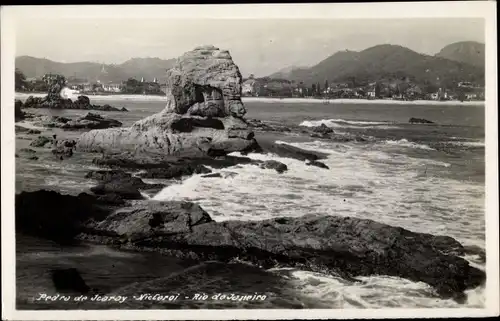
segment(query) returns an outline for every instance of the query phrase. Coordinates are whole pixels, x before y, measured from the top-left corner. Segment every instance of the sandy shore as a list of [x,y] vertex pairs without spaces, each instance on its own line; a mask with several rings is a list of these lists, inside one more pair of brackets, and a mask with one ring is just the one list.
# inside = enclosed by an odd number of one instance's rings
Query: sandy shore
[[[446,105],[469,106],[485,106],[485,101],[468,101],[464,102],[454,101],[436,101],[420,100],[410,101],[388,100],[347,99],[330,99],[329,104],[380,104],[411,105]],[[114,101],[120,100],[127,101],[165,101],[165,96],[147,95],[91,95],[87,96],[92,100],[107,101],[105,100]],[[257,102],[262,103],[309,103],[325,104],[326,101],[321,99],[305,98],[286,98],[282,99],[278,98],[256,97],[242,97],[242,101],[245,103]],[[15,92],[15,99],[25,99],[30,96],[39,97],[43,97],[47,94],[39,93],[21,93]],[[78,97],[78,93],[68,97],[74,100]]]

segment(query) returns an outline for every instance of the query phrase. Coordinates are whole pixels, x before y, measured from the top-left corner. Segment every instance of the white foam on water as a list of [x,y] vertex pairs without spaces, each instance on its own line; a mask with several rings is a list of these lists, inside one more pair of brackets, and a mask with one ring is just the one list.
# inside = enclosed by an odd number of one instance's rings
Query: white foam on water
[[[261,160],[276,160],[287,165],[288,171],[278,175],[277,171],[247,164],[232,167],[222,170],[238,173],[233,178],[203,178],[199,175],[194,175],[164,189],[154,196],[154,200],[189,200],[197,202],[218,222],[231,219],[246,220],[259,220],[284,216],[297,217],[305,214],[334,215],[367,218],[394,226],[398,226],[417,232],[451,236],[465,245],[475,245],[484,249],[484,185],[430,175],[431,170],[438,171],[446,164],[435,160],[414,158],[404,155],[381,150],[386,144],[361,145],[324,142],[293,143],[289,144],[305,149],[328,152],[328,157],[321,161],[330,166],[329,170],[307,165],[303,161],[266,154],[248,154],[249,158]],[[319,297],[331,301],[332,305],[378,307],[394,306],[431,307],[456,306],[455,302],[436,299],[427,285],[413,283],[406,280],[381,277],[367,278],[364,283],[345,286],[343,280],[335,278],[321,290],[316,286],[303,285],[304,291],[313,293],[324,291]],[[325,294],[333,288],[337,289],[329,296]],[[480,304],[480,299],[470,304]],[[240,156],[239,152],[231,155]]]
[[485,142],[483,141],[449,141],[451,142],[446,142],[446,144],[452,144],[450,145],[469,147],[485,147]]
[[[450,299],[442,299],[437,296],[433,288],[424,282],[413,282],[402,278],[386,276],[356,277],[359,282],[351,282],[340,278],[307,271],[293,270],[289,279],[290,284],[299,292],[304,295],[316,299],[319,304],[333,308],[378,308],[383,307],[406,308],[456,308],[464,306]],[[484,288],[480,287],[466,291],[467,299],[466,307],[484,308]],[[279,272],[280,269],[273,270]]]
[[288,171],[279,175],[276,171],[247,164],[226,169],[238,174],[230,179],[218,178],[205,178],[195,175],[167,187],[154,196],[154,200],[195,200],[217,220],[237,219],[256,220],[284,216],[301,216],[308,213],[327,215],[351,216],[370,219],[420,232],[448,235],[459,239],[467,244],[484,247],[484,185],[433,176],[427,172],[446,167],[447,163],[426,159],[412,158],[405,155],[389,154],[374,147],[341,145],[332,142],[327,150],[328,143],[311,142],[290,144],[306,149],[329,152],[328,158],[322,161],[329,166],[329,170],[307,165],[304,161],[261,154],[248,154],[250,158],[262,160],[277,160],[287,165]]
[[298,125],[300,126],[309,127],[315,127],[319,126],[324,125],[331,128],[351,128],[366,129],[370,128],[385,129],[395,129],[399,127],[393,126],[391,122],[364,121],[353,120],[335,119],[322,119],[324,120],[308,121],[304,121]]
[[427,150],[435,150],[427,145],[415,143],[416,142],[411,142],[406,139],[401,139],[399,140],[388,140],[384,141],[384,143],[390,145],[394,145],[402,147],[413,148]]

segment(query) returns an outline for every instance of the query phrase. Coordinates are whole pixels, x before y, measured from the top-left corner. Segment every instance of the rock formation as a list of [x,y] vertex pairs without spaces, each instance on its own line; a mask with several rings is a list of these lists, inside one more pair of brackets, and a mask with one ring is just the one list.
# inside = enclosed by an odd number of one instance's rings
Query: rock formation
[[63,109],[88,109],[110,111],[128,111],[124,108],[119,109],[108,105],[99,106],[101,105],[92,105],[89,98],[86,96],[79,96],[75,102],[70,99],[66,99],[61,96],[61,92],[67,82],[64,76],[55,74],[45,75],[43,80],[46,81],[49,87],[47,96],[43,97],[44,98],[29,96],[22,107],[27,108],[40,108]]
[[78,148],[85,151],[98,152],[120,151],[159,152],[169,155],[180,155],[213,156],[224,155],[231,152],[245,150],[255,145],[254,135],[246,122],[242,118],[246,112],[241,100],[241,86],[242,78],[238,68],[234,63],[228,51],[222,50],[212,46],[203,46],[186,53],[178,59],[174,67],[167,71],[166,108],[162,111],[137,122],[129,128],[98,130],[94,130],[82,135],[79,140]]
[[431,124],[435,123],[426,119],[420,118],[413,118],[413,117],[409,119],[409,123],[415,124],[413,123],[422,124]]
[[[375,222],[369,219],[360,219],[351,217],[306,215],[301,217],[285,217],[254,221],[232,221],[216,222],[199,206],[193,203],[176,201],[166,202],[133,201],[127,205],[117,207],[116,198],[112,195],[106,198],[83,193],[77,196],[64,195],[51,191],[35,191],[16,194],[16,230],[62,242],[68,242],[75,238],[103,244],[112,244],[127,249],[158,251],[172,256],[203,261],[212,260],[228,262],[237,258],[267,268],[278,266],[292,267],[336,275],[354,281],[356,276],[381,275],[397,276],[418,282],[422,281],[434,287],[442,297],[463,298],[463,290],[481,285],[485,280],[485,272],[475,268],[462,258],[467,250],[457,241],[450,237],[411,232],[405,229]],[[123,177],[123,173],[116,172],[102,173],[91,174],[97,178]]]

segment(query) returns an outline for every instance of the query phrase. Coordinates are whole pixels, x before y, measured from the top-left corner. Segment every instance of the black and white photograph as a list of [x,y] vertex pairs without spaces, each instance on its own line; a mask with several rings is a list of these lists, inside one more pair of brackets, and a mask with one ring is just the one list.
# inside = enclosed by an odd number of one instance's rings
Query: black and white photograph
[[243,318],[284,317],[400,316],[407,309],[428,317],[463,316],[490,316],[498,313],[498,185],[496,25],[496,3],[487,1],[462,2],[252,5],[71,6],[2,6],[2,293],[2,305],[8,308],[7,320],[154,319],[172,319]]

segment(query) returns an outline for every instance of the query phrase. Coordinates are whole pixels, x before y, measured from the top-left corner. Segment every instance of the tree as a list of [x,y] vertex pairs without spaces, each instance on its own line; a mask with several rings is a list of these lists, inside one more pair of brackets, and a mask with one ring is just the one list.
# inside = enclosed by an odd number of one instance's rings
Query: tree
[[379,83],[376,83],[375,88],[375,96],[376,98],[380,98],[381,94],[381,87]]
[[328,91],[329,85],[328,80],[325,80],[325,87],[324,87],[326,91]]
[[316,85],[314,84],[312,84],[311,90],[311,94],[314,95],[315,95],[316,91]]
[[15,72],[15,90],[21,90],[26,89],[26,78],[24,74],[18,69],[16,67]]

